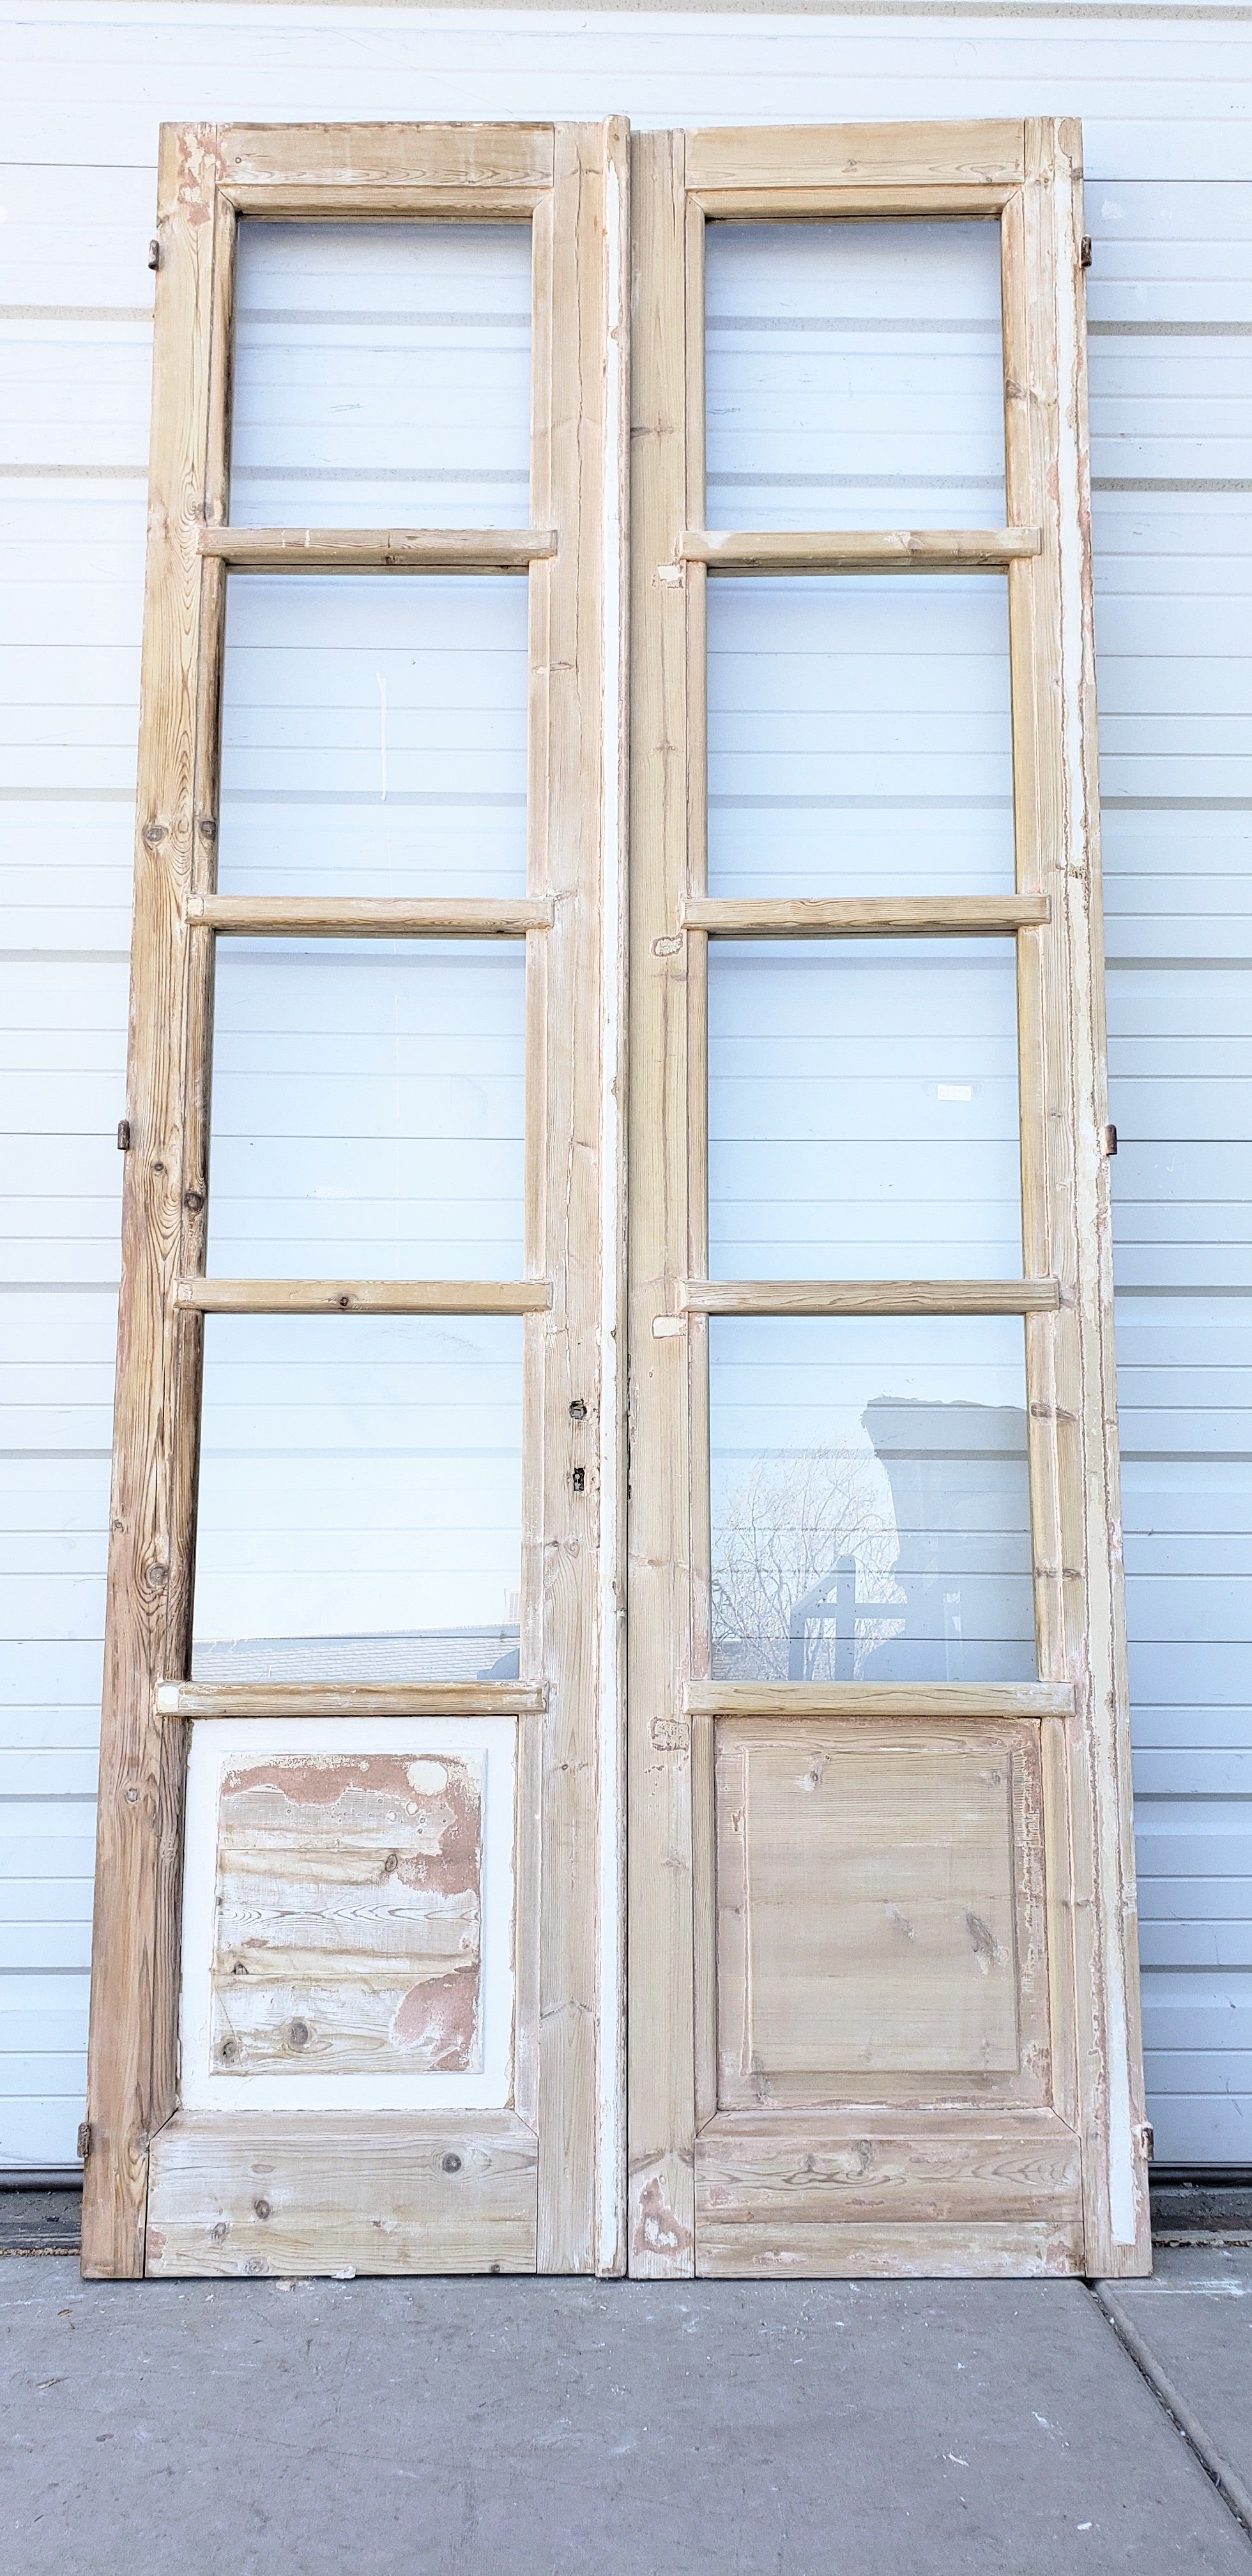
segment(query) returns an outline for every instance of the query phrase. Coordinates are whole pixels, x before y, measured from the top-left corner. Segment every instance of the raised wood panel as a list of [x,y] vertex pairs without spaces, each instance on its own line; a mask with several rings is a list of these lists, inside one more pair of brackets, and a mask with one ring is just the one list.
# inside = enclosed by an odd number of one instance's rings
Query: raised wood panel
[[475,2072],[481,2065],[482,1778],[479,1760],[425,1749],[410,1760],[396,1753],[267,1755],[224,1772],[218,1806],[215,1925],[210,2043],[213,2062],[235,2075],[318,2072],[344,2076],[402,2071]]
[[329,2113],[317,2115],[179,2113],[151,2143],[146,2269],[151,2278],[441,2272],[532,2272],[536,2262],[538,2150],[534,2134],[512,2113],[423,2115]]
[[1027,1724],[975,1730],[784,1728],[731,1721],[720,1730],[715,1772],[718,1894],[718,2076],[722,2108],[879,2099],[1046,2099],[1049,2061],[1043,1908],[1042,1799],[1037,1732]]

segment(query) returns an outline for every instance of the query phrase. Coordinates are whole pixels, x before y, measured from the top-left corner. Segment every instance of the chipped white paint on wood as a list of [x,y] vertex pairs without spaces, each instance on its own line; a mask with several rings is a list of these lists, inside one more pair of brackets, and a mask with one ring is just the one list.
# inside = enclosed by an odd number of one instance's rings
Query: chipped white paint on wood
[[509,1717],[204,1720],[190,1725],[181,2031],[181,2101],[189,2111],[504,2108],[512,2101],[514,1818],[517,1722]]
[[244,2075],[310,2068],[345,2075],[395,2067],[458,2073],[481,2068],[480,1975],[482,1779],[478,1760],[446,1752],[362,1754],[282,1754],[224,1769],[219,1793],[211,2048],[213,2067]]

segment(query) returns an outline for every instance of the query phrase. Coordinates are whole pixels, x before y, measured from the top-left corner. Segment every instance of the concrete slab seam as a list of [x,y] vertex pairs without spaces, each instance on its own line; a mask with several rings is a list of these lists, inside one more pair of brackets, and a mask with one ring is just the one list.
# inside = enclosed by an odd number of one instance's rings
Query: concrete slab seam
[[1192,2408],[1162,2367],[1127,2313],[1111,2284],[1093,2279],[1086,2284],[1122,2347],[1188,2445],[1246,2538],[1252,2545],[1252,2492],[1211,2439]]

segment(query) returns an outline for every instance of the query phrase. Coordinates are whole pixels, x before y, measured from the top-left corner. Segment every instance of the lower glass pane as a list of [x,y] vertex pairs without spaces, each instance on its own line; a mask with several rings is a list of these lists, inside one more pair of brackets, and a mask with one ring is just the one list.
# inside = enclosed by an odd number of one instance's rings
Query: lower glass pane
[[1023,1328],[1018,1318],[714,1319],[710,1323],[713,1676],[717,1679],[1013,1683],[1036,1677]]
[[206,1320],[193,1658],[197,1679],[257,1681],[509,1678],[517,1673],[520,1536],[522,1325],[521,1318],[231,1317]]

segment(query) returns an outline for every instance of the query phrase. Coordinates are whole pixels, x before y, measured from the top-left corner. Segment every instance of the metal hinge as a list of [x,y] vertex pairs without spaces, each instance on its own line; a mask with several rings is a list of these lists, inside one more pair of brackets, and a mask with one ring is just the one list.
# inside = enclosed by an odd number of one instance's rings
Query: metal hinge
[[155,271],[159,269],[161,264],[161,245],[159,239],[155,237],[150,241],[147,262],[149,269]]
[[1107,1123],[1102,1130],[1102,1148],[1105,1158],[1111,1158],[1117,1155],[1118,1149],[1118,1135],[1116,1125]]
[[1084,269],[1091,268],[1093,256],[1093,248],[1092,237],[1084,235],[1081,239],[1080,250],[1080,266]]
[[77,2134],[77,2152],[84,2164],[89,2159],[92,2147],[92,2133],[91,2124],[85,2120],[79,2124]]
[[117,1147],[120,1152],[125,1153],[130,1152],[132,1140],[131,1123],[128,1118],[123,1118],[118,1122],[117,1135]]

